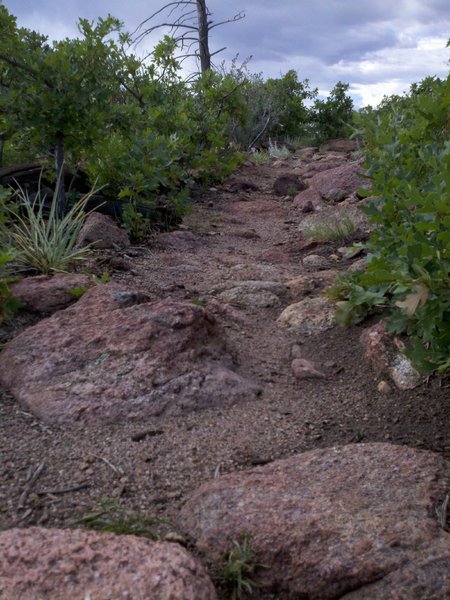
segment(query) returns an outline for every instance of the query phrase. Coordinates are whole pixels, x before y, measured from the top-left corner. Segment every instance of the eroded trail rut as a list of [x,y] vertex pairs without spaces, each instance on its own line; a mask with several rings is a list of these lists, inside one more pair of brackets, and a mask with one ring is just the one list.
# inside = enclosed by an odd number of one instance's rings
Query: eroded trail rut
[[[0,407],[1,448],[0,527],[39,525],[64,527],[77,521],[102,502],[113,501],[125,509],[169,521],[155,526],[162,534],[179,529],[179,511],[195,488],[219,475],[267,463],[312,449],[358,442],[388,442],[433,450],[450,457],[448,387],[433,378],[412,390],[384,394],[377,390],[379,379],[362,357],[361,326],[346,330],[334,326],[322,332],[284,326],[277,321],[287,306],[309,298],[318,298],[334,277],[333,272],[347,270],[358,257],[347,260],[338,251],[340,244],[309,242],[301,231],[305,220],[327,214],[340,219],[358,203],[352,191],[341,201],[326,200],[308,190],[309,197],[275,196],[272,184],[282,174],[314,176],[328,160],[323,172],[355,162],[349,154],[334,152],[312,154],[266,164],[247,163],[227,182],[204,193],[178,231],[158,235],[148,247],[137,247],[124,252],[133,270],[112,272],[112,281],[146,292],[153,301],[169,298],[208,308],[215,316],[219,333],[237,373],[262,387],[262,395],[227,407],[219,407],[173,416],[152,416],[139,420],[101,424],[94,421],[78,426],[47,424],[36,418],[4,390]],[[293,359],[310,360],[322,376],[301,378],[292,371]],[[20,502],[29,475],[41,462],[45,465],[34,489]],[[52,496],[41,492],[47,490],[64,490]],[[336,181],[334,188],[345,188],[346,181]],[[356,236],[365,237],[363,221]],[[319,313],[315,323],[324,321]],[[101,257],[103,269],[107,255]]]

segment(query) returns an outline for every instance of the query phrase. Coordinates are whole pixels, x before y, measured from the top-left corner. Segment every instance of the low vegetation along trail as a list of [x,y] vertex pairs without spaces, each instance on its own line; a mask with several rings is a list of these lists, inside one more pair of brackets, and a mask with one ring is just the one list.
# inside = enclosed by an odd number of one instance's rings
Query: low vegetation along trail
[[[392,383],[379,387],[380,379],[364,359],[360,336],[365,324],[345,330],[336,326],[320,328],[326,317],[312,302],[311,326],[296,327],[279,317],[290,304],[321,297],[323,288],[332,283],[336,271],[346,270],[362,256],[349,256],[338,251],[345,241],[318,242],[307,238],[302,226],[309,220],[330,218],[333,224],[356,218],[355,231],[348,233],[347,246],[366,235],[367,224],[355,217],[358,200],[353,191],[338,199],[302,199],[289,184],[286,194],[277,196],[272,186],[282,174],[309,179],[332,169],[338,176],[340,167],[358,162],[348,152],[311,152],[265,163],[249,161],[224,184],[204,191],[178,231],[156,235],[149,245],[133,247],[123,253],[130,270],[110,272],[113,281],[147,292],[153,301],[169,297],[208,307],[215,314],[218,330],[233,360],[233,370],[261,387],[261,395],[226,408],[214,407],[178,416],[162,416],[105,425],[91,422],[79,427],[47,424],[37,419],[3,390],[0,406],[1,449],[0,524],[2,529],[40,524],[57,527],[88,523],[91,513],[104,510],[155,519],[154,530],[162,536],[179,531],[179,510],[196,487],[218,476],[314,449],[357,442],[388,442],[433,450],[450,456],[448,383],[432,377],[411,390],[397,390]],[[105,251],[96,258],[103,269],[112,256]],[[34,485],[28,489],[29,476],[41,467]]]

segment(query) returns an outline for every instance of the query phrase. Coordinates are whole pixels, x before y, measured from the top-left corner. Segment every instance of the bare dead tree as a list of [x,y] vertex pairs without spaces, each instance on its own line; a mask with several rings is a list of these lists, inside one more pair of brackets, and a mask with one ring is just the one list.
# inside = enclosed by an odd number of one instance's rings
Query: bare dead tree
[[[145,37],[158,29],[167,28],[171,37],[176,41],[182,53],[179,59],[184,60],[190,57],[195,57],[200,63],[200,70],[202,74],[211,69],[212,64],[211,60],[213,56],[223,51],[225,47],[211,53],[209,47],[209,39],[211,30],[222,25],[239,21],[246,16],[242,10],[231,18],[216,23],[210,19],[212,15],[206,4],[206,0],[176,0],[166,4],[141,23],[133,34],[133,39],[136,44],[140,43]],[[151,26],[151,22],[159,15],[166,15],[166,21]]]

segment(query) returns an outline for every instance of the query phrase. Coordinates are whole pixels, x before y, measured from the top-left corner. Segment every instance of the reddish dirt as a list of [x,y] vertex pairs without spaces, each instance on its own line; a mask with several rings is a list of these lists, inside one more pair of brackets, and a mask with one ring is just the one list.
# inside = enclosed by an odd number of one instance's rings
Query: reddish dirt
[[[263,397],[224,410],[211,409],[181,417],[149,418],[144,422],[74,428],[44,425],[16,403],[3,389],[0,398],[0,529],[38,525],[64,527],[84,524],[83,516],[102,503],[110,500],[129,512],[168,521],[155,527],[163,534],[176,531],[179,510],[191,492],[207,480],[223,474],[316,448],[358,442],[384,441],[432,450],[450,457],[450,380],[431,377],[413,390],[384,395],[376,389],[379,379],[363,359],[360,343],[361,326],[346,330],[336,327],[315,337],[303,338],[278,326],[275,320],[291,301],[286,297],[279,306],[270,308],[240,308],[242,321],[218,315],[223,337],[235,358],[239,372],[264,385]],[[292,209],[292,199],[274,197],[271,186],[278,175],[295,171],[296,160],[260,165],[247,162],[233,178],[233,192],[230,183],[205,191],[181,226],[195,235],[187,246],[171,247],[155,238],[145,245],[122,251],[132,264],[132,271],[112,272],[112,278],[148,292],[154,300],[169,296],[190,301],[209,301],[213,290],[232,280],[261,280],[285,282],[305,272],[300,259],[312,249],[304,249],[297,227],[306,214]],[[312,361],[327,378],[297,380],[291,372],[292,347],[299,344],[301,357]],[[25,316],[3,330],[4,338],[28,321]],[[314,249],[315,254],[332,255],[336,248],[326,244]],[[30,478],[40,464],[44,465],[36,481],[29,487]],[[100,273],[110,254],[99,253]],[[259,190],[250,190],[238,182],[244,180],[257,185]]]

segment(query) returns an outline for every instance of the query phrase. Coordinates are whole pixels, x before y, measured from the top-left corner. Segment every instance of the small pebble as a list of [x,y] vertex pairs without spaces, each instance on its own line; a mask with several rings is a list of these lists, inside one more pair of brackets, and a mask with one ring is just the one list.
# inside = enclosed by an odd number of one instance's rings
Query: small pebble
[[392,389],[388,382],[387,382],[383,380],[378,383],[377,388],[379,392],[385,395],[388,395],[392,393]]

